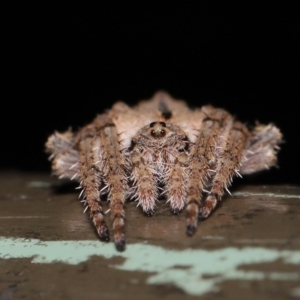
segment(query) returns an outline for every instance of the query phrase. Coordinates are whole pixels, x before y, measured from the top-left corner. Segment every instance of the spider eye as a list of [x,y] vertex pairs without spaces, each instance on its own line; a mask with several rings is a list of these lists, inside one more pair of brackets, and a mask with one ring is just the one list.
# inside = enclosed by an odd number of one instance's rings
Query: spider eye
[[166,130],[164,128],[166,127],[166,123],[164,122],[151,122],[149,125],[149,126],[151,129],[150,133],[152,137],[157,138],[161,138],[165,136],[166,134]]
[[166,135],[166,131],[162,129],[158,130],[152,130],[151,132],[151,136],[155,138],[160,138],[165,136]]

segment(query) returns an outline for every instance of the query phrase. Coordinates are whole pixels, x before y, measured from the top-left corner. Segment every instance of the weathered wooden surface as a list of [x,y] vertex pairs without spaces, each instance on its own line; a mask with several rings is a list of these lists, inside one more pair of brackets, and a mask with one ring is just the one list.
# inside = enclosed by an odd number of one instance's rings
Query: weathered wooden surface
[[300,298],[300,186],[255,186],[235,185],[231,188],[232,196],[227,195],[210,218],[201,223],[194,237],[185,236],[185,214],[173,215],[165,201],[161,201],[154,216],[146,218],[133,201],[126,204],[126,222],[127,246],[125,252],[120,253],[116,251],[112,242],[106,244],[99,241],[87,215],[82,213],[84,208],[78,200],[78,194],[74,187],[59,185],[59,181],[48,174],[1,172],[0,179],[0,299],[124,299],[154,299],[161,297],[168,299],[193,299],[197,297],[203,299],[277,299]]

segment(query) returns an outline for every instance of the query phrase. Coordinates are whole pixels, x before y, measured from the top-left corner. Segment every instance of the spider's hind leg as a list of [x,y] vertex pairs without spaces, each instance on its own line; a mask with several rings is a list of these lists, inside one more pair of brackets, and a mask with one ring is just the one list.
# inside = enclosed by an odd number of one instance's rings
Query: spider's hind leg
[[52,173],[56,175],[60,178],[68,178],[72,180],[79,180],[79,153],[75,146],[74,134],[70,129],[67,131],[62,133],[56,132],[49,137],[45,145],[45,149],[48,154],[50,154],[49,160],[52,162]]
[[250,136],[247,141],[243,159],[242,158],[241,174],[251,174],[262,170],[267,169],[277,164],[277,153],[279,149],[279,146],[282,142],[282,134],[278,128],[272,124],[265,125],[261,124],[257,124],[252,131]]

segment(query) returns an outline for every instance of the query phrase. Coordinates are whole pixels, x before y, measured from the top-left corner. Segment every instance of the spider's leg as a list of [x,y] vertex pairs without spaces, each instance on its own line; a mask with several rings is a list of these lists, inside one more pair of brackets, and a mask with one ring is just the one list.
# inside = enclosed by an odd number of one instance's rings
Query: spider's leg
[[169,139],[169,143],[166,143],[164,147],[161,152],[161,164],[162,168],[161,172],[163,175],[163,182],[165,186],[166,190],[167,202],[170,202],[171,210],[176,214],[180,212],[184,207],[186,203],[187,190],[187,186],[189,171],[189,166],[190,142],[185,132],[178,127],[170,123],[167,126],[173,133]]
[[197,227],[198,222],[199,208],[201,201],[202,193],[205,188],[205,184],[208,178],[210,164],[213,160],[214,156],[214,151],[215,143],[219,130],[220,125],[219,122],[207,116],[203,121],[196,140],[191,150],[190,158],[188,163],[189,167],[188,183],[187,204],[186,208],[187,214],[186,225],[187,223],[187,234],[192,236],[195,232]]
[[241,123],[233,120],[232,116],[228,115],[222,120],[222,126],[220,127],[219,136],[216,144],[215,153],[216,157],[215,174],[212,180],[212,185],[208,195],[205,200],[199,214],[199,218],[207,218],[212,211],[216,206],[218,201],[220,201],[225,189],[231,184],[233,176],[239,172],[245,146],[249,133],[246,127]]
[[106,182],[109,186],[110,191],[108,197],[110,201],[110,206],[111,210],[110,215],[112,222],[113,229],[114,239],[115,244],[118,250],[122,251],[125,247],[125,216],[124,205],[127,186],[127,179],[125,173],[125,160],[124,156],[121,152],[116,128],[113,124],[108,124],[104,129],[102,133],[104,143],[103,152],[103,156],[105,163],[103,170]]
[[167,193],[167,202],[170,202],[171,210],[176,214],[180,212],[184,208],[186,196],[186,187],[188,172],[187,164],[188,160],[188,155],[184,152],[179,152],[177,151],[173,154],[170,149],[167,154],[166,165],[170,164],[173,166],[170,168],[167,167],[164,177],[164,181],[166,185]]
[[136,199],[141,206],[145,214],[150,216],[154,213],[155,203],[157,199],[158,195],[157,190],[157,179],[158,173],[154,162],[156,159],[154,154],[151,149],[147,149],[145,146],[143,149],[137,146],[132,151],[130,155],[130,159],[132,166],[132,174],[133,190],[132,194]]
[[49,158],[52,162],[52,172],[60,178],[68,178],[72,180],[79,180],[79,155],[78,151],[75,146],[74,137],[74,133],[70,130],[63,133],[56,132],[49,137],[45,145],[46,151],[47,153],[51,154]]
[[112,224],[115,244],[118,250],[124,250],[125,244],[124,222],[125,214],[123,207],[125,201],[126,181],[124,170],[125,166],[124,159],[120,151],[116,127],[106,115],[99,115],[92,126],[87,126],[79,143],[81,167],[82,173],[81,178],[83,179],[81,184],[84,190],[86,198],[86,202],[90,210],[90,215],[101,239],[109,239],[109,233],[105,223],[102,209],[99,203],[101,176],[109,191],[108,198],[110,202]]
[[109,240],[109,232],[106,224],[104,220],[104,216],[102,208],[99,202],[100,196],[101,178],[101,174],[99,164],[97,163],[101,157],[100,150],[100,137],[95,134],[86,134],[84,128],[82,131],[82,136],[78,146],[79,146],[80,158],[81,172],[81,181],[80,185],[83,190],[85,203],[89,207],[90,218],[91,218],[99,236],[103,240]]
[[277,164],[277,153],[280,145],[282,141],[282,135],[279,129],[272,124],[264,125],[258,123],[251,133],[251,135],[247,141],[245,149],[243,155],[241,170],[240,169],[241,174],[249,174],[260,171],[264,169],[267,169]]

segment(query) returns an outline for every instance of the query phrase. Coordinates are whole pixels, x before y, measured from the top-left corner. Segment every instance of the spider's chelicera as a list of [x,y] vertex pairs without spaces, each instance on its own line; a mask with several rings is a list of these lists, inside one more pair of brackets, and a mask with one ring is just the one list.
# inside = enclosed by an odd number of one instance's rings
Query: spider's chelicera
[[198,221],[209,216],[231,183],[233,177],[260,171],[276,165],[278,146],[282,140],[282,135],[277,127],[271,124],[266,125],[258,124],[251,130],[237,120],[225,110],[208,106],[194,109],[190,109],[184,101],[172,99],[166,92],[157,92],[151,100],[141,101],[136,107],[130,107],[122,102],[118,102],[109,110],[97,116],[94,121],[77,132],[67,131],[63,133],[56,132],[49,137],[46,143],[46,150],[50,155],[54,175],[80,181],[82,200],[88,211],[101,240],[109,240],[109,234],[100,201],[102,195],[106,194],[110,204],[110,215],[116,248],[121,251],[125,248],[125,222],[124,202],[128,199],[135,199],[146,215],[152,215],[160,196],[164,195],[174,213],[180,213],[184,208],[187,212],[186,224],[188,235],[193,235],[196,230]]

